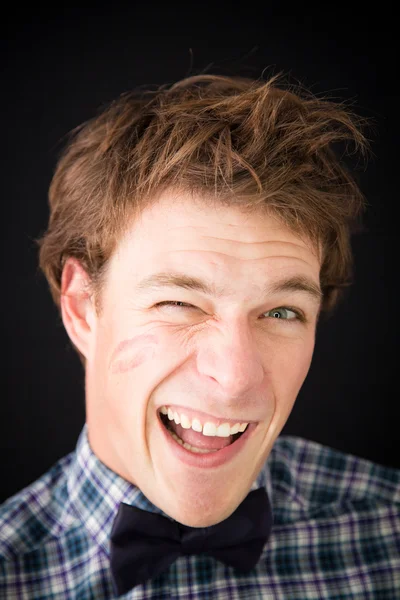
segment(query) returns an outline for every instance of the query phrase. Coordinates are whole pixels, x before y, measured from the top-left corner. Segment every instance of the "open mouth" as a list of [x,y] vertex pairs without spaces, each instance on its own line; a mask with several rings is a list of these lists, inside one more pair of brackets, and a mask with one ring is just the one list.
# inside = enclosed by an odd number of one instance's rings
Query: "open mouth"
[[183,447],[191,452],[199,454],[214,453],[235,443],[243,434],[247,430],[248,425],[241,431],[228,435],[221,436],[217,435],[205,435],[200,431],[195,431],[189,427],[183,428],[181,424],[177,424],[173,419],[169,419],[167,414],[159,413],[160,419],[164,427],[175,441]]

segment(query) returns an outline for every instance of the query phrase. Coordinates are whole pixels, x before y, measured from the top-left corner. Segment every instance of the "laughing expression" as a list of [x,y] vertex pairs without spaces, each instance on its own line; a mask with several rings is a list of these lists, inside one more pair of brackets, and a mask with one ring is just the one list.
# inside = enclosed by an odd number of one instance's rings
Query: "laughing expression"
[[93,308],[87,311],[87,326],[81,334],[71,324],[74,318],[64,319],[69,335],[86,356],[86,386],[88,435],[92,449],[105,464],[127,480],[137,485],[152,503],[176,520],[190,526],[208,526],[227,518],[246,496],[269,454],[291,411],[312,359],[316,326],[321,300],[319,284],[320,260],[314,247],[272,217],[264,214],[246,214],[236,207],[219,207],[196,203],[189,197],[164,194],[152,208],[148,208],[130,226],[110,260],[102,293],[102,311],[98,315]]

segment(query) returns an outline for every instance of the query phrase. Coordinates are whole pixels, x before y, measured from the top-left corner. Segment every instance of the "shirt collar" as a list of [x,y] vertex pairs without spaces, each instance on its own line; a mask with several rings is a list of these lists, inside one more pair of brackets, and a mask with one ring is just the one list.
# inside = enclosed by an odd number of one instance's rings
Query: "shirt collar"
[[[87,424],[85,424],[77,442],[74,459],[71,463],[67,481],[69,498],[73,508],[88,531],[97,544],[103,548],[105,552],[109,555],[109,540],[114,519],[116,515],[121,502],[128,504],[147,511],[157,513],[169,518],[164,512],[149,501],[139,488],[132,484],[110,469],[95,455],[89,444],[87,429]],[[251,491],[265,486],[272,506],[272,489],[268,459],[256,480],[252,484]]]

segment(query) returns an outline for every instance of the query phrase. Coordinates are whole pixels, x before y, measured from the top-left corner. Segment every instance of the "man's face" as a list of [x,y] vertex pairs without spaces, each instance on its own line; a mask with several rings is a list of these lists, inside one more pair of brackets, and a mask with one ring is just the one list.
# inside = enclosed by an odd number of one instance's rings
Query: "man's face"
[[[320,300],[318,296],[320,263],[314,248],[270,217],[260,214],[246,215],[238,209],[194,204],[189,197],[164,194],[160,201],[135,221],[111,258],[102,296],[102,312],[92,323],[87,354],[86,379],[88,433],[92,449],[106,465],[140,488],[150,501],[176,520],[191,526],[207,526],[227,518],[246,496],[286,421],[311,363]],[[236,424],[249,424],[242,435]],[[185,447],[177,442],[178,437],[191,445]]]

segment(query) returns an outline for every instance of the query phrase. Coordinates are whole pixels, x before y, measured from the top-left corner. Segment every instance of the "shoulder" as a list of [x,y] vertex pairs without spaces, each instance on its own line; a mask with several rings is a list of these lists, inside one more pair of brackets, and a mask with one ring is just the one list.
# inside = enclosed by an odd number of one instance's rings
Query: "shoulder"
[[336,512],[346,510],[367,510],[385,506],[393,506],[400,510],[400,470],[375,463],[371,461],[313,441],[290,435],[278,437],[272,449],[268,462],[271,474],[274,502],[274,516],[283,522],[318,516],[332,516]]
[[49,469],[44,475],[0,505],[0,560],[11,560],[22,554],[29,553],[49,541],[59,537],[71,523],[71,515],[69,509],[67,478],[69,467],[73,459],[74,452],[62,458]]

